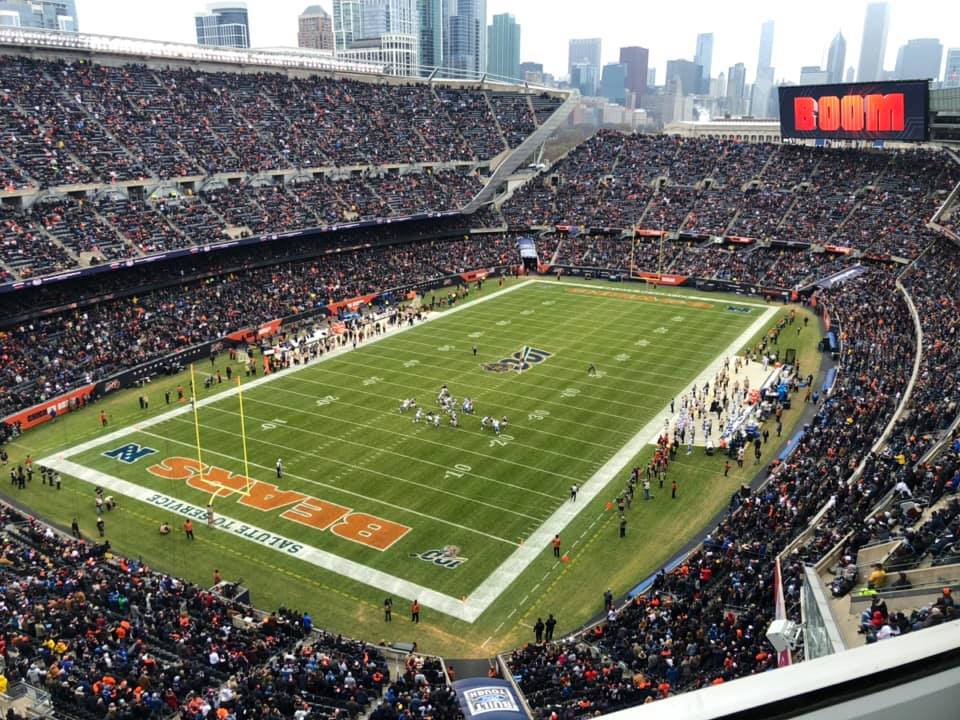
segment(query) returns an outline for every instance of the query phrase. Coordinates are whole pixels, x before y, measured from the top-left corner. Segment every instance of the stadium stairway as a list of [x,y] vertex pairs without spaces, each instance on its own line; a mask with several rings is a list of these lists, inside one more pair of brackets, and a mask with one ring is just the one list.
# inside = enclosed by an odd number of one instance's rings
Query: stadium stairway
[[505,147],[509,147],[510,145],[506,135],[500,122],[499,118],[487,92],[481,93],[487,106],[490,114],[493,119],[497,132]]
[[556,129],[563,124],[579,102],[579,94],[575,92],[570,94],[564,102],[535,132],[530,135],[516,148],[506,156],[496,169],[486,184],[462,210],[463,214],[471,214],[487,203],[493,198],[498,187],[504,183],[508,177],[514,173]]
[[45,227],[43,223],[36,222],[35,225],[39,235],[58,247],[78,265],[80,264],[78,255],[69,247],[64,243],[62,238]]

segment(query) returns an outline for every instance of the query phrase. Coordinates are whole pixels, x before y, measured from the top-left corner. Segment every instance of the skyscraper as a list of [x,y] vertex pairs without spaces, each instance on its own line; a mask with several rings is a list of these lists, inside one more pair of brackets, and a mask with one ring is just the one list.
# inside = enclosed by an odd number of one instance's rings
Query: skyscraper
[[528,62],[524,62],[519,64],[519,75],[520,79],[533,84],[546,84],[547,80],[544,72],[542,63]]
[[362,26],[361,0],[333,0],[333,25],[336,51],[345,50],[355,41],[363,37]]
[[0,27],[22,27],[75,32],[79,32],[75,0],[0,0]]
[[493,15],[492,24],[488,27],[487,72],[496,76],[510,78],[519,78],[521,28],[512,14],[506,14]]
[[226,0],[208,4],[206,13],[196,13],[195,18],[197,41],[198,45],[203,45],[240,48],[250,48],[250,35],[247,8],[245,2],[234,0]]
[[857,82],[871,82],[883,79],[883,65],[885,56],[887,35],[890,15],[889,5],[885,2],[875,2],[867,5],[857,75]]
[[829,80],[829,72],[823,69],[819,66],[802,66],[800,73],[800,85],[815,85],[826,84]]
[[924,39],[912,39],[900,48],[895,69],[895,79],[901,80],[910,79],[930,79],[935,80],[940,77],[940,68],[943,55],[943,47],[939,40],[931,38]]
[[649,52],[647,48],[636,46],[620,47],[619,62],[626,67],[626,89],[630,91],[636,100],[647,94],[647,88]]
[[571,66],[569,82],[570,86],[577,89],[582,96],[596,96],[598,85],[598,74],[595,67],[588,62],[576,62]]
[[[569,40],[568,57],[568,66],[571,76],[571,84],[574,84],[572,79],[574,65],[585,63],[592,67],[592,84],[580,85],[581,93],[585,95],[594,95],[597,89],[596,82],[600,75],[601,63],[601,38],[591,38],[589,39],[573,39]],[[580,73],[581,81],[584,77],[584,73]]]
[[486,0],[445,0],[443,5],[444,15],[443,38],[443,53],[444,67],[454,70],[478,75],[486,71]]
[[738,63],[728,69],[726,88],[727,110],[730,114],[736,116],[743,115],[745,111],[746,74],[745,65],[742,63]]
[[770,96],[774,78],[774,70],[771,64],[774,33],[774,23],[771,19],[762,24],[756,79],[751,91],[750,104],[750,113],[757,117],[767,117],[769,113]]
[[602,96],[615,103],[621,104],[625,104],[626,94],[626,80],[627,70],[626,65],[619,63],[610,63],[603,66],[601,82],[601,88]]
[[774,20],[769,20],[764,22],[761,28],[761,36],[758,61],[758,68],[770,68],[772,59],[772,50],[774,35]]
[[673,84],[678,82],[680,95],[689,95],[698,93],[702,82],[702,68],[697,64],[685,58],[667,61],[665,84],[668,88],[677,87]]
[[834,37],[829,47],[826,69],[829,83],[839,83],[843,81],[843,76],[846,53],[846,42],[841,32],[838,32]]
[[399,34],[417,37],[419,24],[415,0],[361,0],[361,32],[359,37],[355,37],[354,41],[362,39],[376,39],[388,34]]
[[946,64],[944,69],[943,84],[943,88],[953,88],[960,87],[960,48],[950,48],[947,52]]
[[[337,56],[368,62],[383,64],[387,73],[406,76],[416,74],[420,59],[419,44],[419,24],[416,0],[362,0],[359,4],[359,22],[357,22],[356,11],[345,2],[334,5],[334,31],[338,44],[343,36],[345,46],[337,48]],[[339,15],[349,24],[349,32],[338,33],[337,19]]]
[[306,8],[298,19],[298,46],[302,48],[308,48],[324,50],[334,50],[334,40],[332,19],[323,7],[314,5]]
[[419,37],[420,59],[419,64],[425,68],[441,67],[443,63],[443,0],[417,0],[417,8],[419,19]]
[[697,35],[696,50],[694,60],[695,63],[701,66],[701,83],[699,88],[695,92],[702,94],[709,94],[712,65],[712,57],[714,37],[712,32],[710,33],[702,33]]

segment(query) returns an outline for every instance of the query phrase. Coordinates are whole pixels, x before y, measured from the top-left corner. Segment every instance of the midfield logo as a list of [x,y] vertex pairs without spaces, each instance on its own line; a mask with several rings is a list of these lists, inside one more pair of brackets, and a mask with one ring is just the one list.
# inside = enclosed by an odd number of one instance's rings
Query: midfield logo
[[485,370],[498,373],[515,372],[521,373],[543,362],[554,355],[550,352],[525,345],[521,350],[514,353],[509,357],[495,362],[482,363],[481,367]]

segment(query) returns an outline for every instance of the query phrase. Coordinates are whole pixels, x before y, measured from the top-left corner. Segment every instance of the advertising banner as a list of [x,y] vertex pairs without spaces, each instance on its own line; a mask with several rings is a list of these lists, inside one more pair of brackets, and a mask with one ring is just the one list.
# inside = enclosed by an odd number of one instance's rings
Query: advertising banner
[[482,678],[471,678],[454,682],[453,687],[460,702],[465,719],[478,718],[485,720],[528,720],[529,715],[511,683],[505,680]]

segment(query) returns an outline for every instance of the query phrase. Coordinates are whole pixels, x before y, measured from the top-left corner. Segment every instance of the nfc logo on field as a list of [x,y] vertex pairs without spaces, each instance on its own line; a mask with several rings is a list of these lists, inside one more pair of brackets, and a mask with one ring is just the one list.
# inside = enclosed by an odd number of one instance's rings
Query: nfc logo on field
[[103,453],[103,455],[117,460],[126,464],[132,464],[138,461],[142,458],[159,452],[155,449],[134,443],[130,443]]
[[488,371],[497,373],[514,372],[522,373],[552,357],[554,353],[529,346],[524,346],[521,350],[514,353],[509,357],[495,362],[483,363],[482,368]]

